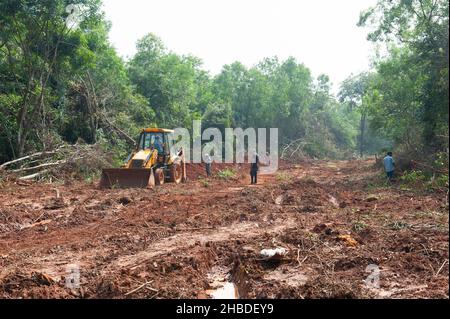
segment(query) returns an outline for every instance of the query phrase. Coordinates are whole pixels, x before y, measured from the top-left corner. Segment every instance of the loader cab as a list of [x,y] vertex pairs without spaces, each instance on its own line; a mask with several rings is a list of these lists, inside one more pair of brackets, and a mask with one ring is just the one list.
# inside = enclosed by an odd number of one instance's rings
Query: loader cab
[[142,131],[139,139],[138,150],[151,150],[156,149],[159,156],[170,156],[169,145],[168,134],[172,132],[171,130],[161,129],[157,129],[151,128],[153,129],[145,129]]

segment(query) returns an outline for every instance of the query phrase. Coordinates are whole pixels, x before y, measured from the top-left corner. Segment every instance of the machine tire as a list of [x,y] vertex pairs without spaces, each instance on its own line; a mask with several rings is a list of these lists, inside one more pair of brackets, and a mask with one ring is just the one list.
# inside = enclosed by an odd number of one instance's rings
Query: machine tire
[[164,170],[161,168],[157,168],[159,169],[156,169],[154,174],[155,178],[155,184],[158,185],[163,185],[164,183],[165,178],[164,174]]
[[172,164],[170,168],[170,181],[175,183],[178,184],[182,181],[183,175],[183,169],[180,163],[178,162],[176,162]]

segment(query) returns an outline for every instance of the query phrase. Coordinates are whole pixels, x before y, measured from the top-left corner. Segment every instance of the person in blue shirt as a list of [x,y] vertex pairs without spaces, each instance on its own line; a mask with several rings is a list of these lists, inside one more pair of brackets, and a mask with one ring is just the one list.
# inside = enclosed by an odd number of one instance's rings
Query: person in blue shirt
[[384,157],[383,162],[384,168],[387,176],[389,180],[392,180],[394,175],[395,166],[395,162],[392,156],[393,155],[392,152],[388,152],[386,156]]
[[160,136],[158,135],[155,136],[154,146],[158,152],[158,154],[163,154],[164,152],[163,144]]

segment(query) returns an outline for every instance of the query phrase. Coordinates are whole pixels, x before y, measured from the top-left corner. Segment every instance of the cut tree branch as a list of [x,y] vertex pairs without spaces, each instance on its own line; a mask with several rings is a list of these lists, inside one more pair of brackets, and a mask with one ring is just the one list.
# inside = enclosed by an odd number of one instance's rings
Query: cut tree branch
[[41,168],[56,166],[63,164],[67,162],[66,160],[61,160],[51,163],[46,163],[39,165],[31,167],[29,167],[13,170],[11,172],[15,173],[29,171],[35,170]]
[[0,165],[0,170],[5,168],[5,167],[10,165],[16,163],[29,159],[34,158],[39,156],[48,155],[52,155],[56,153],[56,151],[42,151],[44,152],[39,152],[26,156],[10,161],[4,163]]
[[104,123],[112,129],[120,136],[133,146],[137,145],[136,144],[135,140],[122,130],[115,125],[104,115],[101,118],[102,121],[104,121]]

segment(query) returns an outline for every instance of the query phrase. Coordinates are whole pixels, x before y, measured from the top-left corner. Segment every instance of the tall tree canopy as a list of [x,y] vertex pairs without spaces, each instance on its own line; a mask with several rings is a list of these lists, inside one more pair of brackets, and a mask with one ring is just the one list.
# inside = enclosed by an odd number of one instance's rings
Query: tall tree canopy
[[[72,1],[5,0],[0,3],[0,113],[0,160],[5,160],[38,149],[49,149],[61,140],[73,142],[82,137],[87,142],[94,143],[102,125],[107,130],[116,121],[133,126],[152,120],[153,111],[142,107],[146,101],[133,91],[124,64],[109,43],[107,37],[109,26],[100,10],[101,2],[97,0],[76,1],[78,11],[74,12]],[[68,23],[73,13],[79,13],[79,23]]]
[[[359,25],[373,27],[367,38],[372,41],[386,44],[389,54],[387,58],[376,62],[377,76],[370,91],[371,111],[376,119],[373,123],[378,127],[384,127],[398,143],[405,143],[411,147],[423,145],[428,152],[433,152],[444,149],[448,143],[448,132],[449,50],[448,35],[449,25],[449,2],[444,0],[395,0],[391,1],[379,1],[377,5],[361,14]],[[419,131],[423,140],[415,140],[413,136]]]
[[358,25],[371,28],[368,40],[385,44],[387,55],[374,60],[374,69],[350,77],[342,83],[337,99],[332,93],[332,84],[326,74],[314,77],[308,67],[291,57],[284,60],[273,57],[266,58],[250,68],[237,61],[223,67],[220,73],[214,76],[202,69],[202,61],[195,56],[177,54],[169,50],[156,35],[149,33],[137,42],[137,53],[127,61],[122,60],[108,41],[109,24],[101,10],[101,0],[2,0],[0,6],[0,162],[35,151],[50,149],[63,142],[74,143],[80,140],[90,143],[104,142],[124,153],[141,127],[150,126],[190,128],[194,119],[202,119],[204,127],[214,126],[223,131],[225,127],[278,127],[281,145],[290,145],[295,142],[304,155],[315,157],[343,157],[358,151],[362,155],[375,152],[394,143],[405,148],[437,152],[448,147],[448,2],[441,0],[404,0],[382,1],[362,14]]

